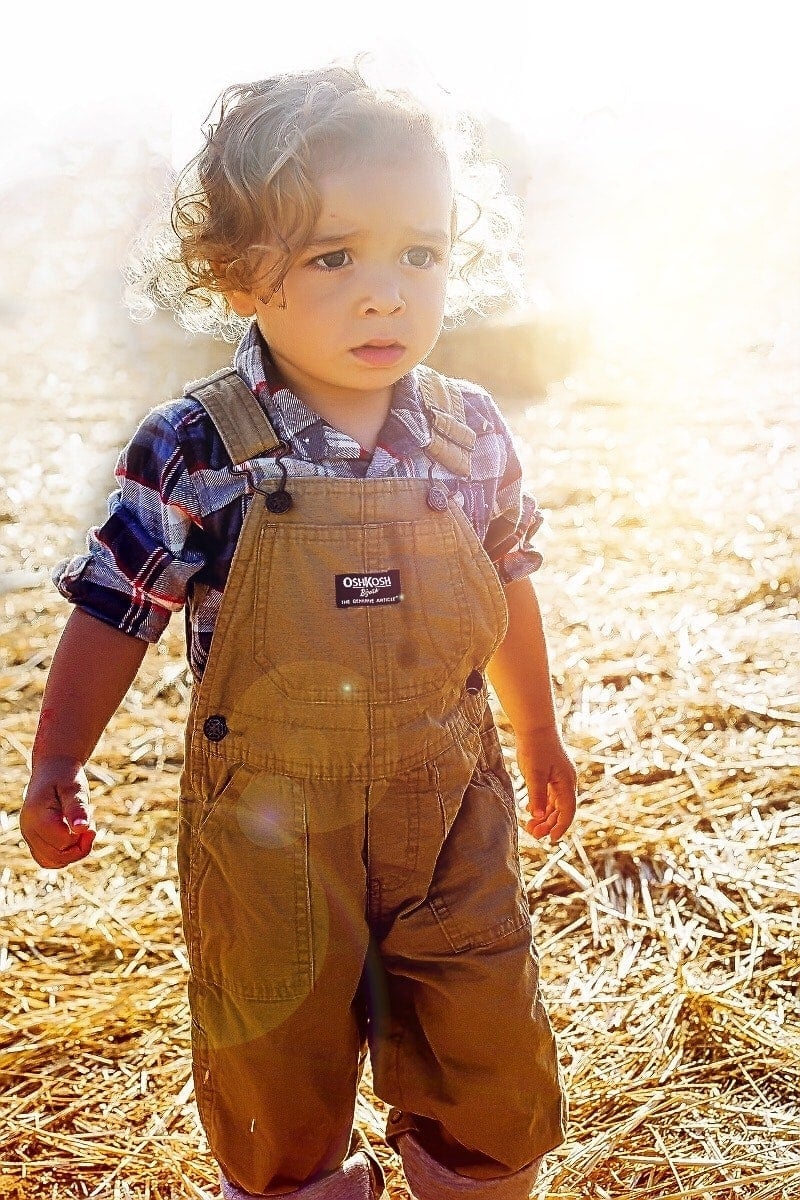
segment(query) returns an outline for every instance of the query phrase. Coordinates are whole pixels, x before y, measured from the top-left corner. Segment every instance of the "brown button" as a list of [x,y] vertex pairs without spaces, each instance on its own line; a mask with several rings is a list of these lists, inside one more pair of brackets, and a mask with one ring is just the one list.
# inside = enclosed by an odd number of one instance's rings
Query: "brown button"
[[467,692],[472,695],[479,694],[483,686],[483,675],[476,669],[471,672],[466,681],[465,688]]
[[291,495],[285,490],[281,488],[269,494],[265,497],[265,506],[272,514],[279,515],[286,513],[292,507],[293,503]]
[[206,738],[213,742],[218,742],[224,739],[228,732],[227,722],[224,716],[220,715],[213,715],[206,719],[203,726],[203,731]]
[[448,510],[448,493],[441,485],[434,483],[429,489],[427,495],[427,505],[434,511],[442,513]]

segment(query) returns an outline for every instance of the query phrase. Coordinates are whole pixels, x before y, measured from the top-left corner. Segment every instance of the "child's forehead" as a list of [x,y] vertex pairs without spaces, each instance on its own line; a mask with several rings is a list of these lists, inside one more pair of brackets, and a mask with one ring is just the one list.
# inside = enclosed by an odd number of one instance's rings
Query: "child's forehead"
[[449,230],[453,199],[452,182],[446,164],[430,157],[408,162],[372,160],[328,171],[316,180],[319,203],[315,234],[324,236],[328,231],[335,232],[342,224],[358,229],[407,228],[411,230]]

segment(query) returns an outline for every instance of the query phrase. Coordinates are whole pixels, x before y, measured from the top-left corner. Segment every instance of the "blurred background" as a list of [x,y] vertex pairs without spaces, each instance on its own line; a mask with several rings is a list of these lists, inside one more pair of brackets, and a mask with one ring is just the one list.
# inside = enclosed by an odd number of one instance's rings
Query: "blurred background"
[[[488,382],[508,394],[529,395],[591,366],[619,387],[646,385],[651,403],[679,377],[694,387],[698,371],[719,370],[723,355],[744,351],[783,358],[796,352],[800,242],[800,106],[789,3],[555,3],[498,1],[486,12],[416,0],[389,7],[353,0],[294,13],[243,0],[225,14],[205,6],[143,2],[122,9],[88,2],[17,7],[0,87],[5,117],[0,162],[3,272],[0,317],[20,347],[32,339],[40,352],[69,314],[69,327],[103,339],[141,365],[143,350],[175,350],[182,337],[166,317],[159,329],[131,328],[120,303],[119,270],[127,245],[171,167],[180,166],[199,146],[199,129],[216,95],[226,84],[365,50],[375,50],[387,73],[436,79],[463,104],[486,119],[488,148],[506,165],[511,185],[525,202],[528,309],[510,322],[527,328],[525,344],[502,339],[500,361],[482,367]],[[171,365],[158,362],[154,399],[170,392],[203,352],[193,348]]]

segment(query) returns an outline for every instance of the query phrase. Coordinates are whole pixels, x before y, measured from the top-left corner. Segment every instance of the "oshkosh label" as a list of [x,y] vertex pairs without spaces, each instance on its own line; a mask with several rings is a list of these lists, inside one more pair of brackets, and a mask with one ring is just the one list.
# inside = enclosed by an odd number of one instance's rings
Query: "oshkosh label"
[[346,574],[339,574],[335,576],[336,603],[338,607],[348,607],[399,603],[402,598],[399,569],[369,573],[357,572]]

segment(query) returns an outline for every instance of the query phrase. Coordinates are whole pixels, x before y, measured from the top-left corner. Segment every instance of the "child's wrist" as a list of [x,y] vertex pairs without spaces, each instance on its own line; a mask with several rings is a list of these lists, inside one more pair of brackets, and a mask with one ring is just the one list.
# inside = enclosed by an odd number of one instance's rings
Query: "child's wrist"
[[31,759],[31,773],[55,772],[60,774],[73,773],[77,775],[83,771],[85,764],[84,760],[76,754],[53,748],[44,747],[40,748],[35,747]]
[[514,734],[516,743],[551,741],[562,741],[561,731],[554,716],[552,721],[535,725],[527,725],[519,727],[514,726]]
[[66,727],[59,710],[52,707],[44,707],[40,713],[39,722],[31,753],[31,766],[38,769],[48,762],[57,762],[62,766],[74,765],[76,770],[82,769],[89,756],[80,754],[80,747],[76,742],[74,730]]

